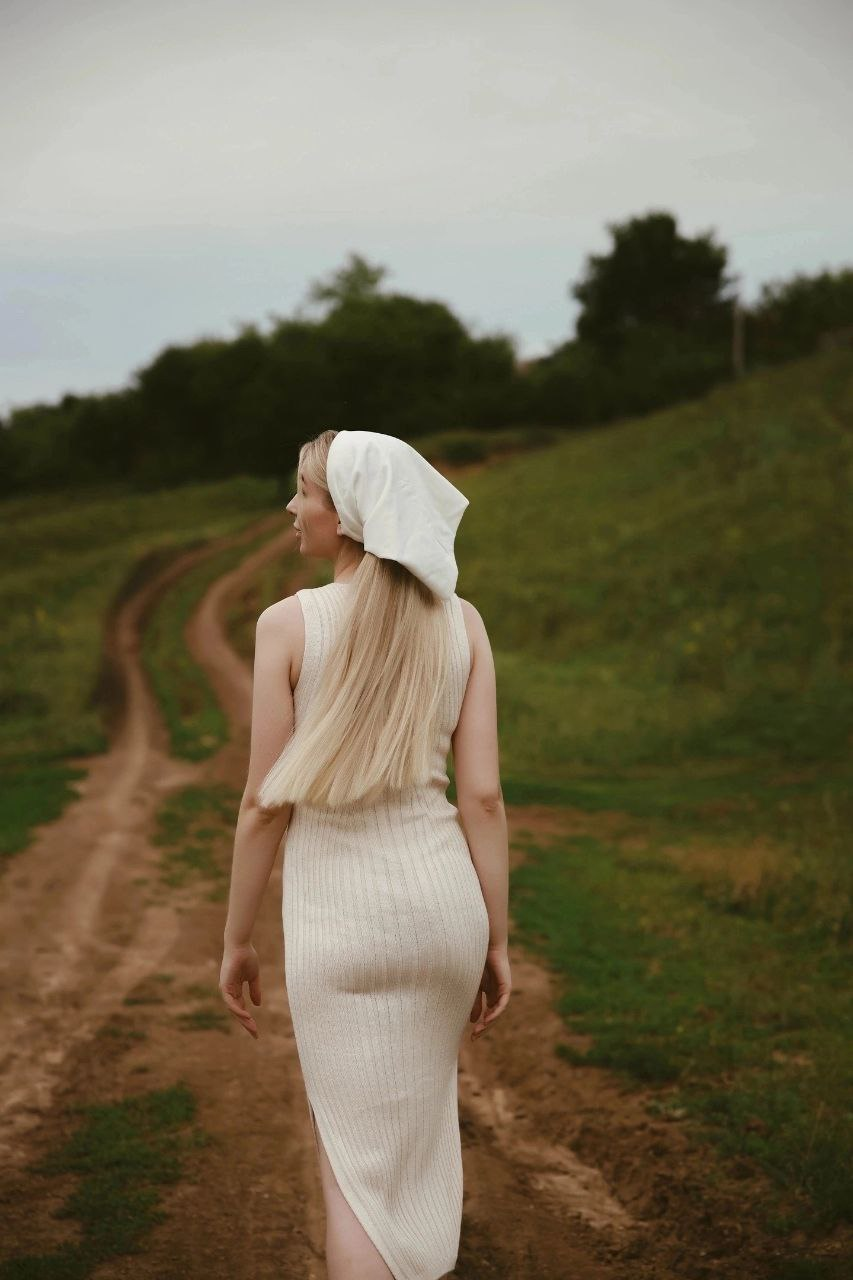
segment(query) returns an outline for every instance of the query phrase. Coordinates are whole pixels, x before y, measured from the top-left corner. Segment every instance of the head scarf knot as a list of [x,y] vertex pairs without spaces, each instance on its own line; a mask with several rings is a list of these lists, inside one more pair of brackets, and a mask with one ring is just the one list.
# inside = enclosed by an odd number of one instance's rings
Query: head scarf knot
[[454,593],[458,576],[453,547],[456,531],[469,500],[413,447],[395,436],[364,430],[340,430],[331,442],[326,463],[326,481],[344,533],[364,545],[365,550],[379,557],[397,561],[427,585],[437,595],[446,599]]

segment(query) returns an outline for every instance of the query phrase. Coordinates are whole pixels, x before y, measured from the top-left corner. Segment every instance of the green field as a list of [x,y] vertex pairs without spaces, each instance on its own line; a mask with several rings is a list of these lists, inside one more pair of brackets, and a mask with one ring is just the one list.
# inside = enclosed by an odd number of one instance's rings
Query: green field
[[68,761],[107,749],[106,724],[116,700],[112,673],[103,663],[103,638],[109,612],[149,575],[184,550],[239,531],[273,509],[273,483],[244,479],[146,495],[132,494],[116,487],[91,493],[60,493],[0,503],[5,535],[0,553],[0,600],[4,621],[0,650],[0,765],[4,781],[0,799],[0,859],[25,846],[32,826],[54,819],[76,795],[67,784],[81,774]]
[[[458,535],[459,593],[477,604],[493,640],[498,680],[504,798],[620,815],[623,827],[531,850],[512,881],[517,938],[542,951],[562,976],[562,1010],[573,1027],[593,1035],[592,1060],[663,1090],[726,1151],[761,1165],[784,1195],[795,1191],[803,1209],[768,1207],[768,1225],[782,1232],[795,1221],[829,1224],[849,1215],[852,1104],[850,972],[853,799],[853,354],[835,351],[748,377],[699,400],[635,420],[569,433],[561,444],[506,457],[458,482],[471,501]],[[236,530],[283,505],[272,477],[268,484],[243,479],[146,496],[107,493],[6,502],[7,538],[0,571],[0,592],[7,622],[0,663],[5,789],[0,846],[10,854],[69,798],[67,758],[103,750],[106,740],[97,692],[104,618],[147,558]],[[208,690],[182,654],[182,624],[213,564],[163,597],[143,655],[177,747],[220,738],[223,728]],[[274,597],[278,578],[268,570],[231,621],[240,648],[247,655],[253,617]]]

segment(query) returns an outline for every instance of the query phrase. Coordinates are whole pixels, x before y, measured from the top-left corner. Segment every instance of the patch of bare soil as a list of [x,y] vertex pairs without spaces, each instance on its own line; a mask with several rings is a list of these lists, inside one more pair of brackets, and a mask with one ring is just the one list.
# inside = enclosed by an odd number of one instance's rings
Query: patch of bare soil
[[[164,725],[140,670],[138,655],[142,622],[157,596],[218,545],[191,552],[144,584],[116,612],[108,644],[126,694],[111,750],[91,761],[77,801],[9,865],[2,884],[4,1075],[0,1112],[0,1202],[3,1208],[2,1256],[48,1250],[75,1238],[76,1224],[54,1216],[74,1181],[39,1177],[29,1166],[74,1126],[66,1108],[186,1082],[198,1100],[197,1122],[210,1138],[186,1157],[184,1179],[162,1192],[166,1218],[147,1235],[143,1252],[100,1265],[97,1280],[271,1280],[324,1278],[322,1188],[285,992],[281,919],[281,859],[274,870],[255,935],[262,962],[263,1004],[254,1011],[261,1033],[256,1042],[224,1011],[217,989],[225,908],[202,880],[166,890],[150,838],[157,809],[170,792],[189,784],[243,788],[248,755],[252,673],[228,644],[222,618],[263,562],[293,548],[293,533],[276,518],[270,542],[212,585],[186,630],[187,646],[208,674],[232,726],[232,738],[214,758],[194,765],[169,759]],[[458,1074],[466,1192],[458,1280],[498,1277],[525,1280],[686,1280],[693,1277],[759,1278],[768,1275],[772,1247],[757,1228],[749,1205],[762,1186],[753,1169],[737,1180],[678,1123],[648,1114],[648,1095],[598,1068],[572,1065],[554,1052],[560,1042],[583,1048],[555,1012],[556,976],[523,951],[513,948],[513,998],[505,1016],[476,1045],[463,1036]],[[534,806],[508,809],[514,864],[521,858],[520,837],[546,841],[568,832],[602,832],[620,816]],[[292,577],[282,581],[282,596],[304,583]]]

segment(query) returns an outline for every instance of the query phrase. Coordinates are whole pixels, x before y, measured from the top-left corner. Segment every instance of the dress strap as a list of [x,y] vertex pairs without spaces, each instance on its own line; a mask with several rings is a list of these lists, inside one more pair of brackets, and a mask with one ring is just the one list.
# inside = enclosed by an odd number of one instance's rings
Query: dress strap
[[305,635],[305,643],[300,674],[294,694],[296,710],[301,712],[317,686],[324,663],[339,629],[342,615],[347,606],[346,595],[341,593],[339,585],[332,583],[321,587],[299,589],[295,592],[303,612]]
[[321,632],[318,622],[314,595],[312,588],[303,588],[294,592],[300,604],[303,616],[305,639],[300,674],[294,692],[294,698],[298,709],[304,707],[313,692],[319,670],[321,658]]
[[454,623],[455,646],[454,662],[461,688],[461,692],[464,693],[472,665],[472,657],[462,605],[458,596],[455,592],[451,599],[451,613]]

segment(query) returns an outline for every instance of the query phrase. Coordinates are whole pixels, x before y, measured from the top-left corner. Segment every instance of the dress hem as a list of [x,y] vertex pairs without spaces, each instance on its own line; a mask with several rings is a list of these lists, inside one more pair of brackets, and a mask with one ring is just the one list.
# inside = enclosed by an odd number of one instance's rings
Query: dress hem
[[455,1267],[456,1259],[448,1266],[437,1272],[433,1271],[404,1272],[395,1268],[396,1264],[392,1262],[387,1242],[378,1229],[374,1218],[366,1209],[354,1191],[353,1185],[345,1172],[343,1178],[340,1171],[343,1166],[339,1163],[337,1152],[333,1150],[323,1134],[313,1106],[306,1090],[307,1106],[318,1158],[320,1160],[320,1151],[317,1139],[319,1132],[330,1165],[341,1193],[353,1213],[390,1270],[394,1280],[443,1280]]

